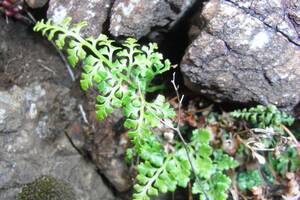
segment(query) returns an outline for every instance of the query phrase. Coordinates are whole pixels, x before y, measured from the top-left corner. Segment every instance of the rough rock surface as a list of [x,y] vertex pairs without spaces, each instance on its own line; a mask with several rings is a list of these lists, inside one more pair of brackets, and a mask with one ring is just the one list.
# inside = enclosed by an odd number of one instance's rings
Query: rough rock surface
[[136,38],[139,38],[148,34],[155,29],[162,28],[167,29],[172,27],[197,0],[157,0],[153,1],[145,0],[105,0],[107,1],[95,0],[82,1],[72,0],[51,0],[49,3],[49,8],[47,12],[47,16],[57,22],[58,22],[68,16],[72,17],[75,23],[83,20],[88,22],[89,26],[83,30],[83,34],[96,36],[103,31],[111,33],[114,36],[132,36]]
[[100,171],[102,175],[104,175],[117,191],[122,192],[128,191],[132,185],[132,180],[131,173],[124,160],[125,150],[129,142],[127,136],[126,131],[123,127],[124,118],[121,111],[117,110],[110,115],[109,117],[102,121],[97,120],[96,117],[94,108],[95,104],[95,94],[90,90],[88,97],[86,100],[90,105],[86,109],[89,126],[83,126],[83,124],[77,121],[69,125],[67,129],[67,133],[72,142],[81,153],[90,157]]
[[20,190],[23,185],[28,183],[43,175],[49,175],[67,182],[71,185],[75,193],[76,199],[88,200],[99,199],[115,199],[106,187],[97,173],[92,164],[88,163],[84,159],[74,148],[64,133],[64,130],[70,118],[78,117],[71,112],[76,113],[77,107],[76,101],[68,96],[69,89],[57,85],[45,83],[33,83],[27,87],[21,88],[14,86],[8,91],[0,91],[0,144],[1,148],[0,171],[0,199],[10,200],[15,199]]
[[146,35],[153,29],[160,27],[171,27],[173,23],[174,23],[197,1],[193,0],[155,0],[151,1],[147,0],[115,0],[111,13],[110,24],[110,33],[115,36],[132,36],[136,38],[139,38]]
[[70,79],[63,64],[54,50],[47,42],[37,38],[22,25],[11,21],[7,24],[1,17],[0,22],[0,34],[1,38],[0,43],[0,161],[0,200],[15,200],[24,184],[30,183],[43,175],[49,175],[70,184],[75,193],[76,199],[82,200],[107,199],[115,199],[96,171],[96,167],[80,155],[72,145],[64,132],[73,123],[84,124],[78,108],[79,98],[72,97],[73,91],[69,87],[75,83],[70,83]]
[[191,88],[218,101],[231,101],[245,103],[253,102],[265,104],[274,104],[281,108],[290,111],[298,105],[300,100],[300,57],[299,30],[300,2],[299,0],[277,1],[245,0],[241,1],[229,0],[212,0],[206,4],[199,20],[206,19],[206,25],[201,31],[200,35],[195,39],[189,47],[185,55],[181,64],[181,69],[185,77],[186,84]]
[[95,127],[96,132],[92,133],[89,138],[90,142],[90,149],[86,149],[89,151],[93,161],[99,169],[109,180],[119,192],[127,191],[131,188],[133,184],[131,174],[124,160],[125,150],[129,142],[127,136],[126,131],[123,127],[124,120],[122,112],[119,110],[115,110],[106,120],[99,122],[96,120],[94,110],[90,114],[90,118]]
[[83,29],[82,33],[86,36],[97,36],[101,33],[103,29],[103,25],[107,18],[109,10],[111,6],[111,0],[90,0],[86,1],[70,0],[51,0],[49,3],[49,8],[47,12],[47,16],[53,19],[53,21],[58,23],[67,17],[72,17],[74,24],[83,21],[88,21],[88,26]]

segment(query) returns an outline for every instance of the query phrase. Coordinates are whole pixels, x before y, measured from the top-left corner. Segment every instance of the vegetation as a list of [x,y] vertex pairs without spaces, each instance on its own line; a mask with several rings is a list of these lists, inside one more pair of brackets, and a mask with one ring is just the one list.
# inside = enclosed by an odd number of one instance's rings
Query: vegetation
[[[152,85],[152,81],[154,77],[170,69],[171,64],[168,60],[164,60],[161,54],[157,52],[157,44],[151,43],[147,46],[140,46],[134,38],[128,38],[123,44],[119,44],[102,34],[97,38],[84,38],[80,36],[80,29],[87,24],[83,22],[70,27],[70,21],[69,17],[60,24],[53,24],[50,20],[46,22],[42,21],[37,23],[34,28],[35,31],[41,31],[49,40],[54,41],[58,48],[65,50],[69,62],[74,68],[81,60],[83,70],[80,83],[83,90],[90,88],[96,88],[99,94],[96,98],[96,113],[99,120],[104,119],[117,108],[122,108],[126,119],[124,126],[129,129],[128,134],[134,147],[127,154],[129,159],[140,157],[137,167],[136,183],[134,187],[133,199],[148,199],[153,196],[170,191],[174,191],[178,186],[186,188],[189,182],[193,180],[193,194],[199,194],[200,199],[219,200],[226,199],[231,181],[224,171],[237,166],[237,162],[229,156],[223,153],[220,149],[214,150],[210,144],[211,137],[209,132],[205,129],[197,129],[193,131],[190,142],[185,142],[178,127],[174,126],[172,122],[175,115],[175,111],[161,94],[152,101],[148,101],[145,97],[146,93],[154,91],[161,87]],[[180,139],[170,137],[166,140],[165,133],[159,127],[169,128],[171,132],[177,132]]]

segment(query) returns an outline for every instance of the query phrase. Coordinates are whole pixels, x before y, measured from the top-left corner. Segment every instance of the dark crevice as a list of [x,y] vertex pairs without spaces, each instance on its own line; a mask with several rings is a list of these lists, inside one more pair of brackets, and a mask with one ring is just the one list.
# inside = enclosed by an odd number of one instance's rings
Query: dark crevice
[[106,20],[105,21],[102,26],[102,33],[107,35],[111,37],[112,37],[109,30],[110,26],[111,17],[112,11],[113,6],[115,2],[115,0],[111,0],[109,3],[109,8],[106,9],[108,9],[107,16]]
[[179,64],[189,44],[190,39],[188,33],[191,26],[191,18],[198,12],[202,9],[204,1],[199,0],[194,3],[194,5],[189,8],[183,15],[180,20],[175,23],[170,30],[164,34],[163,33],[163,38],[159,45],[160,47],[161,52],[163,53],[165,57],[170,59],[172,63],[177,64]]
[[170,7],[170,8],[174,13],[179,14],[181,10],[179,10],[181,9],[177,7],[174,3],[167,0],[164,0],[166,4],[167,3]]
[[149,39],[149,34],[148,37],[143,37],[140,41],[143,43],[147,43],[151,41],[157,42],[159,46],[159,51],[163,54],[164,58],[169,59],[173,65],[177,65],[177,67],[170,70],[161,76],[156,78],[158,83],[163,83],[167,90],[165,94],[167,96],[173,96],[174,89],[171,83],[173,77],[173,73],[176,72],[176,83],[180,86],[180,90],[181,94],[187,95],[187,93],[191,93],[188,88],[185,87],[183,77],[181,73],[179,65],[187,49],[190,44],[189,31],[192,25],[192,20],[193,16],[202,10],[204,1],[202,0],[197,0],[193,5],[189,7],[176,23],[172,24],[171,29],[164,28],[160,31],[161,30],[152,31],[151,34],[156,36]]
[[30,13],[31,13],[34,18],[38,21],[42,19],[47,19],[47,11],[49,7],[49,1],[47,4],[40,8],[34,8],[36,9],[30,8],[28,5],[25,9]]

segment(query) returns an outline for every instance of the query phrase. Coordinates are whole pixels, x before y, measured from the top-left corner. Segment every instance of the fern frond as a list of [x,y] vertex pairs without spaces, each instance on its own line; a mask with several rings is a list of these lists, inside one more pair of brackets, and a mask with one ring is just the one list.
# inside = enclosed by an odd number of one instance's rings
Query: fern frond
[[[187,154],[182,144],[178,143],[176,152],[165,152],[160,137],[153,132],[153,128],[157,128],[163,119],[172,119],[176,114],[163,95],[158,95],[154,101],[148,102],[145,98],[146,92],[154,89],[151,84],[154,77],[170,69],[171,64],[169,60],[164,60],[162,54],[157,52],[158,46],[153,43],[143,46],[139,45],[135,39],[129,38],[122,44],[118,44],[101,33],[97,38],[89,37],[84,39],[80,34],[80,30],[86,25],[85,21],[71,26],[71,19],[67,18],[60,24],[54,24],[51,20],[38,22],[34,27],[34,31],[39,31],[60,48],[66,52],[69,63],[74,67],[81,65],[83,69],[80,82],[81,88],[86,90],[92,87],[97,89],[99,93],[96,98],[96,114],[98,119],[104,119],[117,108],[122,108],[126,119],[124,125],[129,129],[128,134],[132,142],[134,149],[127,152],[127,157],[131,159],[134,155],[139,156],[141,161],[137,168],[137,174],[133,198],[137,200],[146,200],[153,196],[170,191],[174,191],[178,187],[186,187],[189,181],[199,179],[208,186],[195,193],[202,195],[206,193],[211,196],[207,200],[216,200],[213,192],[224,197],[230,184],[227,176],[223,174],[223,171],[236,166],[236,162],[230,157],[220,152],[214,152],[210,144],[210,135],[208,131],[203,129],[194,131],[191,141],[188,145],[189,154],[191,154],[193,164],[196,168],[196,177],[191,176],[192,169]],[[220,181],[220,183],[214,182],[211,178]]]
[[[158,46],[152,43],[148,46],[140,46],[135,39],[129,38],[119,46],[115,46],[115,41],[108,39],[109,38],[101,33],[97,39],[90,37],[86,39],[80,36],[80,30],[88,24],[82,22],[71,26],[71,19],[67,18],[60,24],[54,24],[50,19],[45,23],[43,20],[37,23],[33,30],[37,31],[41,31],[49,40],[53,40],[60,49],[65,49],[69,63],[74,67],[82,60],[83,71],[80,82],[82,89],[86,90],[91,87],[96,86],[100,94],[97,98],[96,112],[99,119],[103,119],[115,109],[122,106],[126,106],[123,102],[124,99],[128,99],[129,96],[134,96],[138,93],[138,89],[141,90],[142,95],[144,95],[152,80],[155,76],[162,73],[170,68],[170,62],[167,60],[163,62],[162,55],[156,52]],[[68,45],[66,47],[66,41],[68,41]]]
[[249,122],[255,127],[261,128],[272,127],[277,127],[281,124],[287,125],[290,126],[294,123],[294,118],[288,115],[287,113],[279,111],[276,106],[272,105],[267,106],[257,105],[259,106],[255,107],[249,109],[237,110],[230,113],[232,117],[245,120]]

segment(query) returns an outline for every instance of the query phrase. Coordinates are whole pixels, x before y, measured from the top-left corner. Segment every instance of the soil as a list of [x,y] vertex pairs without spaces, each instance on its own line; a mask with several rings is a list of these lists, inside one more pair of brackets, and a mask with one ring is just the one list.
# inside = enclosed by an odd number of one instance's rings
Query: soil
[[0,24],[1,28],[0,33],[1,40],[0,41],[0,88],[6,88],[12,86],[12,85],[25,86],[35,81],[52,81],[58,84],[62,84],[68,86],[70,86],[72,82],[58,54],[53,46],[39,35],[32,32],[32,28],[18,22],[10,20],[7,21],[0,17]]

